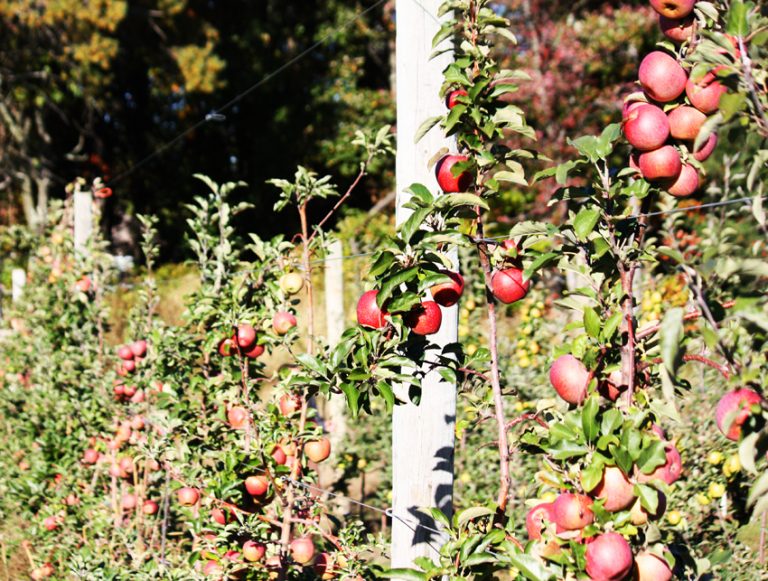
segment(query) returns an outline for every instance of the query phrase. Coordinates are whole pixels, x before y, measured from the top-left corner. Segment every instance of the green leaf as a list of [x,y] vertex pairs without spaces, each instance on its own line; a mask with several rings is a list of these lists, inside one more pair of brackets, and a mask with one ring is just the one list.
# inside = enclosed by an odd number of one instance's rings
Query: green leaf
[[384,381],[377,382],[377,387],[381,395],[385,402],[387,411],[389,413],[391,413],[393,409],[395,401],[395,397],[394,393],[392,389],[388,383]]
[[741,0],[732,0],[726,19],[727,20],[726,31],[731,35],[744,37],[749,34],[749,27],[748,18],[749,12],[754,6],[752,2],[744,2]]
[[370,276],[374,277],[378,277],[382,274],[392,265],[395,260],[395,257],[393,253],[389,251],[383,251],[378,257],[369,271]]
[[757,444],[760,434],[759,432],[753,432],[744,437],[739,444],[738,452],[740,462],[745,471],[749,472],[751,474],[757,474],[757,471],[755,461],[757,454]]
[[750,506],[754,505],[757,499],[768,493],[768,471],[765,471],[755,482],[750,489],[747,501],[747,505]]
[[611,435],[616,429],[622,425],[623,419],[621,412],[616,409],[608,409],[603,415],[601,425],[601,433],[604,435]]
[[377,297],[377,303],[381,308],[390,297],[394,291],[401,285],[411,281],[417,277],[419,270],[419,266],[412,266],[412,267],[398,272],[391,276],[390,276],[383,280]]
[[398,569],[390,569],[380,573],[378,573],[378,576],[386,578],[400,579],[408,581],[428,581],[429,578],[426,573],[415,571],[417,570],[400,568]]
[[568,140],[568,143],[577,149],[581,155],[585,156],[593,163],[597,161],[600,157],[598,153],[598,140],[595,136],[587,135],[578,138],[575,140]]
[[634,492],[639,499],[640,499],[641,505],[649,514],[654,514],[657,512],[659,501],[659,492],[654,488],[646,484],[635,484],[634,488]]
[[611,341],[613,337],[620,325],[623,318],[623,314],[620,310],[612,315],[608,319],[604,325],[600,335],[601,340],[606,342]]
[[582,208],[578,213],[574,219],[573,226],[574,231],[579,240],[585,241],[590,233],[592,232],[597,224],[600,217],[600,211],[596,208]]
[[643,473],[648,474],[652,473],[657,468],[665,464],[667,460],[666,455],[665,446],[662,441],[654,441],[652,444],[644,448],[638,458],[637,463],[638,467]]
[[435,206],[438,209],[453,208],[464,206],[478,206],[487,211],[490,209],[486,201],[474,194],[466,193],[453,193],[451,194],[444,194],[438,197]]
[[463,527],[469,522],[478,518],[494,514],[494,511],[487,507],[478,506],[466,509],[457,514],[456,522],[459,527]]
[[581,471],[581,482],[585,492],[590,492],[596,488],[602,479],[603,474],[604,464],[602,461],[594,461]]
[[589,452],[589,448],[587,446],[570,441],[564,440],[554,446],[550,447],[549,451],[556,460],[562,460],[585,455]]
[[510,554],[508,557],[513,566],[516,567],[525,578],[531,581],[549,581],[556,578],[556,574],[540,560],[532,555],[524,554]]
[[583,314],[583,322],[585,330],[590,337],[597,338],[599,335],[601,328],[601,319],[597,312],[591,307],[585,307]]
[[422,184],[418,183],[413,183],[410,187],[406,188],[406,192],[411,194],[423,205],[430,205],[434,203],[434,196],[427,187]]
[[498,181],[505,182],[513,183],[524,186],[529,185],[525,178],[525,174],[521,167],[521,171],[499,171],[495,173],[493,177]]
[[354,383],[342,383],[339,387],[346,397],[348,406],[353,418],[357,418],[359,411],[359,399],[360,393]]
[[530,264],[524,269],[523,278],[529,281],[534,274],[548,264],[557,260],[558,260],[560,255],[557,253],[551,252],[549,253],[541,254]]
[[432,212],[432,208],[427,207],[425,208],[419,208],[413,211],[413,212],[404,223],[400,226],[399,231],[400,236],[406,243],[410,243],[414,233],[420,229],[423,226],[425,218]]
[[414,143],[417,143],[444,117],[440,116],[435,116],[427,119],[419,126],[414,137]]
[[674,377],[681,360],[680,353],[680,344],[683,331],[683,318],[684,314],[682,308],[677,307],[671,309],[666,312],[662,320],[659,332],[661,353],[663,363],[666,370]]
[[582,426],[587,442],[592,442],[597,436],[599,432],[599,427],[597,421],[597,415],[599,411],[599,402],[597,397],[593,395],[586,400],[582,409]]

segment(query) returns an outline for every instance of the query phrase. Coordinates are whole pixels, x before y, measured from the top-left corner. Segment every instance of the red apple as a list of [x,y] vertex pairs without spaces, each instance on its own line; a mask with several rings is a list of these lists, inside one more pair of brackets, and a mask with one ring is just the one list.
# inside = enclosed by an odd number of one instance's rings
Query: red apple
[[440,328],[442,321],[442,313],[438,304],[433,301],[424,301],[417,305],[404,315],[403,319],[406,326],[416,335],[430,335],[436,333]]
[[208,560],[203,568],[203,574],[207,576],[221,575],[223,573],[223,569],[221,565],[217,561],[213,560]]
[[356,311],[358,324],[362,326],[377,329],[382,328],[388,324],[385,318],[389,314],[380,308],[376,302],[376,298],[378,294],[378,290],[371,290],[364,293],[360,298],[358,302]]
[[197,503],[199,499],[200,495],[198,490],[194,488],[188,487],[183,487],[177,491],[177,496],[179,503],[183,506],[191,506]]
[[462,89],[458,89],[450,92],[446,99],[446,105],[448,109],[452,109],[458,102],[458,98],[464,96],[468,96],[468,92]]
[[649,104],[645,93],[641,91],[635,91],[624,98],[622,110],[622,120],[626,121],[630,113],[641,106]]
[[635,558],[635,572],[634,581],[668,581],[672,578],[673,574],[669,566],[665,560],[647,551],[642,551]]
[[328,581],[335,578],[337,571],[333,557],[327,553],[323,552],[318,555],[313,565],[313,570],[319,580]]
[[680,156],[676,148],[670,145],[665,145],[658,149],[640,154],[638,160],[640,170],[644,178],[649,181],[669,180],[677,179],[682,169],[682,164]]
[[224,357],[229,357],[235,355],[237,352],[237,345],[235,339],[230,337],[231,338],[226,338],[220,341],[218,348],[219,354]]
[[119,358],[125,361],[133,360],[134,355],[129,345],[124,345],[119,348],[117,353]]
[[630,547],[626,540],[619,533],[609,532],[594,536],[588,543],[586,551],[586,572],[593,581],[622,581],[627,577],[633,566],[633,555]]
[[616,512],[627,508],[632,505],[635,499],[633,490],[634,486],[629,480],[620,468],[613,466],[607,466],[604,470],[602,479],[594,491],[595,498],[606,499],[603,508],[610,512]]
[[692,12],[696,0],[650,0],[650,4],[657,13],[668,18],[679,19],[686,17]]
[[279,401],[279,407],[281,414],[287,417],[292,415],[300,410],[302,404],[301,399],[298,395],[292,394],[284,394]]
[[320,438],[319,440],[306,442],[304,446],[304,454],[313,462],[318,463],[325,460],[330,456],[331,450],[331,445],[328,438]]
[[159,508],[158,503],[153,500],[147,499],[143,504],[142,511],[143,509],[144,514],[151,516],[157,513]]
[[125,385],[123,388],[123,393],[126,397],[130,397],[134,396],[137,391],[137,386],[135,385]]
[[702,126],[708,117],[696,108],[683,105],[674,109],[668,114],[670,133],[675,139],[684,140],[695,140]]
[[275,462],[279,465],[286,465],[287,456],[285,452],[281,446],[277,444],[274,448],[271,455]]
[[646,483],[656,479],[659,479],[670,485],[679,479],[682,473],[682,462],[680,454],[674,444],[670,444],[665,447],[666,459],[666,463],[658,467],[651,474],[646,474],[638,471],[637,477],[637,481],[641,483]]
[[264,475],[258,475],[256,476],[250,476],[245,479],[245,487],[248,493],[253,496],[262,496],[268,491],[269,485],[269,479]]
[[99,453],[94,449],[90,448],[85,450],[83,458],[83,462],[86,464],[92,464],[90,465],[96,464],[99,458]]
[[593,502],[592,499],[585,495],[573,493],[561,493],[552,504],[551,511],[552,517],[557,526],[564,530],[578,530],[582,529],[593,522],[594,516],[590,508]]
[[496,271],[493,275],[491,281],[492,293],[501,303],[510,304],[516,302],[525,297],[530,287],[530,280],[523,280],[523,269],[512,267]]
[[660,14],[659,17],[659,26],[663,34],[669,39],[677,43],[681,43],[688,40],[692,37],[694,20],[693,16],[689,16],[683,19],[676,19],[668,18]]
[[86,293],[91,289],[92,283],[89,277],[83,275],[75,284],[76,289],[81,292]]
[[549,376],[552,385],[560,397],[570,404],[581,404],[587,396],[587,391],[590,380],[589,372],[582,362],[569,353],[561,356],[555,361],[550,369]]
[[53,516],[48,516],[43,521],[43,526],[47,529],[45,530],[51,531],[56,530],[59,526],[58,519]]
[[659,148],[665,143],[670,133],[670,124],[666,114],[657,106],[643,103],[628,109],[623,126],[625,136],[631,145],[641,151],[646,151]]
[[224,509],[218,508],[213,508],[211,511],[211,517],[214,522],[222,526],[226,525],[228,520],[228,513],[223,510]]
[[255,342],[250,349],[243,351],[244,356],[251,359],[255,359],[261,356],[265,351],[265,347]]
[[134,357],[144,357],[147,352],[147,340],[137,340],[130,345],[130,349]]
[[541,503],[529,510],[526,517],[526,527],[529,538],[533,540],[537,540],[541,538],[541,532],[546,526],[546,522],[554,522],[553,508],[553,503]]
[[127,493],[128,494],[123,494],[121,501],[121,505],[124,510],[134,510],[137,504],[137,499],[135,495]]
[[[743,388],[729,392],[722,397],[716,406],[715,415],[716,421],[718,428],[726,438],[737,442],[741,436],[741,427],[747,420],[751,414],[751,406],[762,403],[763,399],[761,395],[750,389]],[[730,420],[730,425],[726,426],[726,419]]]
[[34,581],[38,581],[49,578],[54,575],[55,569],[51,563],[45,563],[45,564],[32,570],[30,573],[30,578]]
[[275,333],[281,336],[285,335],[293,328],[297,325],[297,319],[293,314],[287,311],[278,311],[273,318],[273,329]]
[[448,276],[452,280],[432,286],[430,289],[431,294],[437,304],[445,307],[449,307],[455,305],[463,294],[464,286],[464,280],[460,273],[443,270],[439,272]]
[[614,402],[616,401],[621,394],[629,387],[623,383],[622,374],[620,370],[615,370],[608,375],[608,377],[598,383],[598,392],[604,397]]
[[136,362],[133,360],[124,360],[122,363],[122,369],[127,373],[132,373],[135,371],[136,367]]
[[256,331],[252,325],[244,323],[242,323],[237,326],[236,340],[239,347],[246,351],[250,350],[256,341]]
[[674,100],[684,92],[687,79],[687,75],[676,59],[666,53],[659,51],[650,52],[642,61],[639,70],[639,78],[641,86],[653,100],[664,103]]
[[719,103],[721,96],[727,92],[728,88],[718,81],[713,73],[708,73],[703,78],[696,82],[689,79],[686,84],[685,92],[692,105],[702,113],[709,114],[716,112],[719,107]]
[[464,171],[457,175],[453,175],[452,169],[455,164],[468,161],[467,155],[445,155],[437,164],[435,169],[438,185],[445,193],[454,193],[467,191],[472,184],[473,180],[472,176],[469,172]]
[[264,556],[266,552],[266,545],[260,542],[249,540],[244,543],[242,549],[242,553],[245,560],[251,562],[256,562],[261,560]]
[[693,152],[693,157],[697,160],[701,162],[705,161],[711,155],[715,148],[717,144],[717,135],[713,133],[703,145],[697,150]]
[[670,185],[666,187],[666,191],[677,198],[687,197],[695,193],[699,188],[699,175],[697,170],[691,164],[683,164],[679,176]]
[[144,391],[142,390],[137,390],[130,400],[133,403],[139,403],[143,402],[145,398]]
[[293,540],[290,544],[290,553],[293,560],[301,565],[305,565],[311,562],[315,553],[315,548],[312,539],[308,537],[301,537]]
[[244,429],[248,424],[248,412],[243,406],[232,406],[227,413],[228,424],[234,429]]

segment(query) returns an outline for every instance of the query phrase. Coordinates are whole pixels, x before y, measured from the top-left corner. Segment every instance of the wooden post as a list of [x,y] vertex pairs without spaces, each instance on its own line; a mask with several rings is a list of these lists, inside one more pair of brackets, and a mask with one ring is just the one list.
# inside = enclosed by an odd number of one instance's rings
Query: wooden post
[[[327,248],[327,253],[325,262],[324,281],[326,317],[326,340],[331,347],[337,345],[345,329],[344,292],[343,263],[343,246],[340,240],[332,240]],[[335,397],[330,399],[326,405],[326,418],[328,425],[329,435],[333,450],[339,449],[338,445],[346,434],[346,403],[344,397]]]
[[[450,516],[452,511],[455,423],[456,409],[456,386],[442,380],[437,372],[430,372],[423,381],[421,403],[396,406],[393,417],[393,471],[392,568],[411,567],[416,556],[434,556],[446,537],[429,530],[439,528],[432,519],[419,512],[420,508],[437,507]],[[428,118],[446,112],[439,93],[443,80],[442,72],[453,56],[450,51],[430,61],[432,39],[439,28],[437,13],[442,0],[397,0],[396,64],[397,68],[397,158],[396,163],[397,201],[396,220],[399,225],[407,219],[409,212],[403,207],[409,196],[404,190],[416,182],[424,184],[434,192],[439,192],[433,170],[428,167],[428,162],[441,148],[451,147],[452,143],[436,126],[417,144],[413,141],[418,127]],[[443,308],[441,331],[428,339],[440,347],[457,341],[458,307]],[[406,390],[401,388],[397,396],[407,401]]]
[[24,269],[16,268],[11,271],[12,293],[12,300],[14,303],[19,301],[23,294],[23,289],[26,283],[26,273]]
[[91,237],[93,226],[93,202],[91,190],[81,190],[79,186],[75,188],[74,197],[74,244],[76,257],[84,258],[88,255],[87,245]]

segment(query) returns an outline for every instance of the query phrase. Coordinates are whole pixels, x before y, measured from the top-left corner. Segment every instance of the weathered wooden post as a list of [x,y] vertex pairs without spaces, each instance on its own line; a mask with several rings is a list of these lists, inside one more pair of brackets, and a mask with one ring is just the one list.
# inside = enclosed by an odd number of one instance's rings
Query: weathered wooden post
[[74,241],[75,253],[78,258],[85,258],[88,254],[87,245],[91,237],[93,228],[93,198],[90,190],[81,190],[79,183],[74,192]]
[[[345,329],[344,292],[343,263],[343,246],[341,240],[333,240],[328,244],[325,265],[324,277],[326,320],[326,337],[329,345],[334,346],[338,343]],[[333,451],[338,449],[338,445],[344,437],[346,432],[346,400],[342,397],[330,398],[326,405],[327,419],[331,425],[329,429],[331,442]]]
[[20,268],[14,268],[11,273],[12,292],[11,296],[14,303],[19,301],[23,294],[23,290],[26,283],[26,273],[24,269]]
[[[439,528],[432,519],[419,512],[420,508],[437,507],[450,516],[452,507],[456,397],[456,386],[443,380],[434,370],[423,381],[420,406],[411,404],[396,406],[393,418],[393,473],[392,568],[411,567],[414,558],[425,555],[434,556],[434,550],[444,542],[444,537],[430,530]],[[398,135],[396,169],[397,203],[396,220],[399,225],[407,219],[409,212],[403,207],[409,196],[404,190],[416,182],[424,184],[434,192],[439,192],[434,174],[427,162],[442,148],[452,145],[436,126],[418,143],[414,143],[414,136],[422,122],[445,111],[439,92],[443,81],[442,72],[453,56],[450,51],[431,61],[432,39],[439,29],[438,10],[441,0],[396,0],[397,131]],[[441,330],[429,339],[434,343],[441,346],[457,341],[458,309],[454,307],[444,309]],[[408,399],[401,389],[400,399]]]

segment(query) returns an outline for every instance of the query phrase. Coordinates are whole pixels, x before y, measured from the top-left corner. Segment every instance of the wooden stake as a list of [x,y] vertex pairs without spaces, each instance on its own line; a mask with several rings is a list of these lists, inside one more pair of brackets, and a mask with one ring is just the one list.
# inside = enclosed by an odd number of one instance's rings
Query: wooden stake
[[[454,448],[456,405],[456,386],[442,380],[434,370],[423,380],[420,406],[411,404],[396,406],[393,418],[393,483],[392,564],[394,568],[410,567],[417,556],[436,557],[436,551],[446,537],[429,530],[439,528],[433,520],[419,512],[420,508],[437,507],[450,516],[452,511]],[[453,56],[450,51],[430,61],[432,39],[439,28],[437,13],[442,0],[397,0],[396,8],[397,20],[396,58],[397,72],[397,158],[396,163],[397,199],[396,222],[401,225],[410,213],[404,206],[408,199],[405,189],[415,182],[424,184],[434,192],[439,192],[433,170],[427,166],[429,161],[441,148],[449,148],[452,144],[436,126],[418,143],[414,143],[414,137],[421,122],[446,111],[439,93],[443,80],[442,72]],[[457,341],[458,307],[443,308],[442,326],[438,333],[429,337],[431,342],[441,346]],[[407,390],[401,386],[397,397],[408,400]]]
[[88,190],[82,191],[79,186],[75,189],[74,196],[74,237],[75,255],[84,258],[88,256],[87,245],[91,237],[93,226],[93,206],[92,193]]

